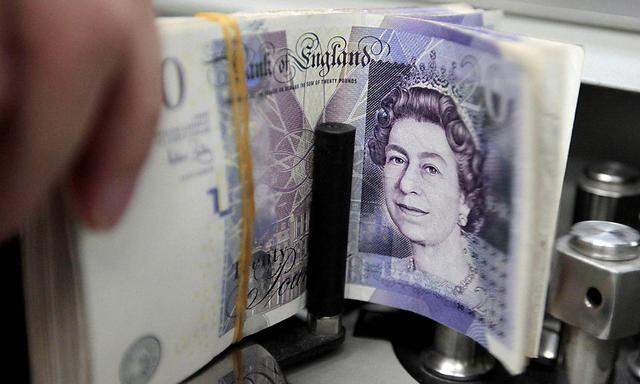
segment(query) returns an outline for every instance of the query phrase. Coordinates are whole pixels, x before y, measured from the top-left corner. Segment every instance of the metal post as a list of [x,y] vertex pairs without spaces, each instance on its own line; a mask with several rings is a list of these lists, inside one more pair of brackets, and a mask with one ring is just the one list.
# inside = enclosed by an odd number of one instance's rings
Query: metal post
[[600,340],[579,328],[567,325],[564,330],[564,368],[566,372],[568,383],[579,383],[602,384],[607,383],[615,362],[618,340]]
[[429,370],[433,371],[442,377],[453,380],[466,381],[475,379],[491,370],[495,364],[495,359],[474,341],[466,336],[442,324],[437,324],[435,331],[433,346],[424,353],[424,367]]

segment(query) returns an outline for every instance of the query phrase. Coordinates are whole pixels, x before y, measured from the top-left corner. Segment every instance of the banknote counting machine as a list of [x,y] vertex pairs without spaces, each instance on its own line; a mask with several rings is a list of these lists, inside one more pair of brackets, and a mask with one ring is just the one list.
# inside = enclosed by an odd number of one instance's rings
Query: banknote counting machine
[[[604,97],[611,102],[620,102],[629,97],[640,102],[640,95],[583,85],[563,193],[553,267],[539,357],[533,360],[524,374],[512,376],[480,346],[465,336],[420,316],[376,305],[347,302],[343,305],[338,293],[328,300],[326,294],[313,297],[314,291],[339,292],[343,282],[334,275],[343,271],[325,259],[309,261],[319,265],[314,271],[331,270],[332,277],[314,276],[311,268],[311,278],[323,283],[311,287],[309,311],[253,338],[243,345],[253,356],[255,345],[263,346],[270,359],[280,364],[280,370],[271,370],[271,382],[322,383],[326,382],[425,383],[640,383],[640,232],[640,160],[634,151],[640,137],[619,120],[620,114],[600,111],[599,120],[592,120],[596,104]],[[602,148],[597,144],[603,135],[629,136],[632,140]],[[333,254],[345,254],[342,241],[330,241]],[[340,216],[327,217],[329,210],[318,206],[315,212],[325,212],[321,222],[340,220]],[[594,147],[600,152],[593,157]],[[331,198],[341,200],[338,193]],[[605,128],[605,119],[612,120]]]
[[[552,281],[549,288],[547,314],[540,344],[540,357],[531,361],[525,374],[513,377],[476,343],[452,330],[422,317],[376,305],[342,301],[340,289],[343,285],[345,248],[346,240],[335,239],[336,233],[318,233],[318,245],[333,248],[322,252],[338,255],[336,259],[313,259],[321,266],[315,270],[332,271],[328,276],[311,276],[309,311],[266,330],[238,346],[236,350],[244,350],[248,359],[267,359],[271,374],[277,377],[265,382],[318,383],[332,382],[349,383],[446,383],[461,382],[486,383],[640,383],[640,261],[638,257],[640,198],[640,158],[637,153],[640,135],[630,120],[635,113],[632,105],[640,105],[640,94],[587,85],[582,85],[561,205]],[[13,239],[2,246],[4,296],[8,309],[8,368],[28,381],[28,365],[20,274],[19,239]],[[211,372],[222,365],[229,353],[218,357],[190,379],[196,382],[211,377]],[[333,182],[333,195],[323,194],[329,199],[339,200],[348,190],[336,177],[325,180],[324,187]],[[326,216],[317,218],[322,222],[344,220],[338,209],[328,210],[318,206],[315,210]],[[351,141],[348,127],[332,127],[339,131]],[[341,167],[339,159],[333,159],[336,167]],[[348,207],[342,206],[343,215],[348,213]],[[350,163],[350,159],[342,159],[342,163]]]
[[[600,82],[591,75],[581,88],[560,209],[553,267],[539,357],[532,360],[524,374],[513,377],[479,345],[459,333],[420,316],[376,305],[343,300],[340,290],[344,281],[345,240],[335,239],[336,233],[346,234],[344,227],[334,233],[320,233],[319,245],[332,248],[321,252],[334,254],[337,258],[310,261],[331,274],[310,276],[308,310],[252,337],[215,359],[187,381],[195,383],[235,383],[235,376],[225,374],[230,359],[239,355],[246,367],[244,382],[263,383],[529,383],[640,383],[640,234],[640,131],[637,127],[640,86],[624,84],[623,76],[615,76],[613,87],[593,85]],[[13,377],[12,382],[30,382],[20,261],[20,239],[14,238],[0,245],[0,278],[5,309],[5,377]],[[327,180],[338,184],[323,187],[334,192],[330,198],[337,202],[348,189],[336,178]],[[330,215],[317,220],[341,222],[340,210],[327,210],[319,206],[315,211]],[[349,140],[348,127],[335,128],[345,137]],[[638,73],[638,67],[618,69]],[[349,159],[341,159],[343,164],[350,163]]]

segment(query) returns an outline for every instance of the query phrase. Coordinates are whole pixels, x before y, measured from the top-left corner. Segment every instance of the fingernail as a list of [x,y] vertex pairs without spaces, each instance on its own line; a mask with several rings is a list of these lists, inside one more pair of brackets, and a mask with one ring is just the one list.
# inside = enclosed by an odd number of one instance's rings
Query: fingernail
[[97,189],[90,208],[90,225],[100,228],[107,228],[116,224],[122,215],[130,200],[135,186],[135,178],[126,176],[112,178],[104,183],[101,187]]

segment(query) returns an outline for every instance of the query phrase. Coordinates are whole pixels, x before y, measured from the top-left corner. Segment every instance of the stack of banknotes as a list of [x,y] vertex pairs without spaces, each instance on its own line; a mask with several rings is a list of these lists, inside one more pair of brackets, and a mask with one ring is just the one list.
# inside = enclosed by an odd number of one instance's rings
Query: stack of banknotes
[[[315,126],[323,122],[347,123],[356,127],[345,296],[407,310],[429,317],[471,337],[492,352],[512,374],[524,370],[529,357],[536,356],[543,315],[555,225],[580,78],[583,50],[574,46],[495,32],[490,27],[500,19],[499,13],[454,5],[426,8],[285,11],[226,15],[222,24],[209,17],[162,18],[157,21],[163,45],[163,109],[155,141],[132,202],[121,223],[111,232],[93,232],[73,220],[60,196],[52,196],[48,208],[26,229],[25,255],[28,319],[35,382],[157,383],[176,382],[189,376],[243,335],[249,335],[292,316],[305,306],[305,283]],[[239,171],[249,160],[252,166],[254,214],[251,256],[246,270],[239,268],[246,201]],[[240,75],[245,84],[251,156],[241,155],[237,143],[235,92],[229,85]],[[243,43],[233,53],[227,34],[230,22]],[[244,69],[229,64],[241,51]],[[239,323],[237,303],[246,304]],[[246,292],[246,300],[238,300],[238,292]],[[249,285],[239,290],[239,280]]]

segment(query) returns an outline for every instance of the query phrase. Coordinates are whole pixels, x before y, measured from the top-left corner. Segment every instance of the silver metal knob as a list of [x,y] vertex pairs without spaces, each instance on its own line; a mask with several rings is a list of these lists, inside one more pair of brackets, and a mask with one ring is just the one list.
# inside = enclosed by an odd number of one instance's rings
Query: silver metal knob
[[570,238],[569,243],[572,248],[586,256],[596,259],[608,261],[621,261],[632,260],[638,257],[638,247],[640,240],[640,233],[634,229],[622,224],[604,221],[594,221],[581,222],[574,225],[569,234]]

